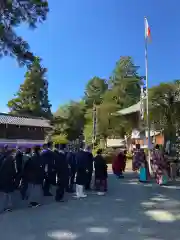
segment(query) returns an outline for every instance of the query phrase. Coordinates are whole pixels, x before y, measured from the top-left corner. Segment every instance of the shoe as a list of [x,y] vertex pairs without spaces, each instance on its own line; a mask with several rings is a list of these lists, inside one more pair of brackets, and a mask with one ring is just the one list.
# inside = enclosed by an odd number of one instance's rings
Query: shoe
[[2,211],[5,212],[12,212],[12,209],[10,208],[6,208]]
[[83,194],[79,197],[82,198],[86,198],[88,196],[85,194]]
[[100,196],[104,196],[106,194],[103,192],[98,192],[97,195]]
[[36,208],[42,205],[40,204],[35,202],[31,202],[29,205],[30,208]]
[[45,193],[44,196],[51,197],[49,196],[53,196],[53,193],[52,195],[49,191],[49,193]]

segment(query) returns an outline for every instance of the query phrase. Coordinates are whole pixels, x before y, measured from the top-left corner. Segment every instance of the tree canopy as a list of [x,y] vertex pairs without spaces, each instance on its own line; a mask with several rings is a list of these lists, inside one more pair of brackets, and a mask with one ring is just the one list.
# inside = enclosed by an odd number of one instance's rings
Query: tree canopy
[[25,79],[24,83],[20,86],[20,88],[13,99],[8,102],[8,104],[7,104],[9,108],[11,113],[21,115],[28,115],[32,116],[50,118],[52,114],[51,113],[51,105],[48,98],[48,82],[45,76],[47,69],[41,66],[39,58],[36,58],[29,68],[25,75]]
[[42,0],[1,0],[0,3],[0,56],[7,55],[13,56],[17,59],[20,64],[27,64],[31,63],[34,59],[34,57],[30,50],[30,48],[28,44],[22,37],[17,35],[15,29],[18,26],[24,23],[27,24],[31,28],[36,28],[38,23],[43,22],[46,18],[48,11],[49,11],[48,6],[48,1]]
[[[62,132],[67,134],[68,138],[77,138],[79,134],[83,134],[84,138],[87,143],[92,143],[93,123],[93,110],[95,105],[97,114],[96,135],[97,142],[101,139],[106,140],[107,137],[124,137],[125,131],[129,131],[129,126],[127,122],[124,118],[118,118],[111,114],[120,109],[138,102],[140,95],[140,90],[142,82],[143,77],[138,75],[138,68],[133,62],[132,57],[121,57],[117,63],[112,73],[109,80],[100,78],[96,76],[89,80],[85,88],[83,100],[83,109],[79,112],[72,103],[65,105],[61,106],[58,110],[54,115],[57,119],[57,115],[61,116],[61,121],[60,118],[58,122],[62,124],[62,116],[64,119],[63,124],[65,124],[67,129]],[[76,128],[76,131],[72,130]]]
[[[35,58],[32,64],[30,64],[26,74],[24,83],[21,85],[19,90],[13,99],[7,103],[11,113],[16,114],[27,115],[50,118],[54,127],[52,132],[47,136],[57,143],[64,141],[80,139],[84,139],[88,144],[92,144],[94,110],[96,110],[96,140],[98,144],[102,139],[105,143],[107,138],[123,138],[125,134],[129,134],[135,126],[137,126],[139,120],[133,116],[115,116],[115,112],[139,102],[140,98],[140,93],[144,78],[138,72],[139,67],[135,65],[132,58],[128,56],[123,56],[118,60],[110,77],[106,79],[95,76],[88,81],[84,91],[84,95],[80,101],[71,101],[68,103],[60,106],[52,117],[51,110],[51,105],[48,98],[48,82],[46,78],[47,69],[42,66],[39,58]],[[180,81],[176,81],[162,83],[149,89],[149,99],[150,121],[151,127],[155,130],[163,130],[168,139],[172,139],[175,134],[176,129],[180,126]]]
[[108,88],[108,85],[106,80],[98,77],[93,77],[95,78],[90,79],[87,84],[85,88],[85,94],[84,99],[86,104],[88,108],[91,107],[93,107],[93,104],[99,105],[102,101],[104,93],[105,93]]

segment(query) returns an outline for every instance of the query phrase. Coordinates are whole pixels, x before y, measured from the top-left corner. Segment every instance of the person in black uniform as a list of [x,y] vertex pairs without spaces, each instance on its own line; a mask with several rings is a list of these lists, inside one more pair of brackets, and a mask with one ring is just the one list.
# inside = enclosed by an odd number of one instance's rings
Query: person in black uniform
[[86,164],[87,164],[87,170],[86,177],[87,177],[85,186],[85,190],[91,190],[92,172],[93,174],[93,160],[94,162],[93,154],[91,152],[91,148],[88,146],[87,146],[84,152]]
[[57,175],[57,184],[55,200],[58,202],[64,201],[63,200],[65,191],[67,187],[68,181],[68,164],[66,159],[66,155],[64,151],[65,147],[65,146],[63,143],[60,147],[60,149],[58,152],[58,145],[55,145],[55,149],[54,152],[56,157],[55,158],[55,167]]
[[43,145],[43,150],[41,154],[43,164],[45,175],[45,177],[43,187],[44,196],[52,196],[52,192],[51,194],[50,190],[52,182],[54,182],[55,174],[55,164],[54,166],[55,159],[54,152],[52,150],[52,143],[48,143]]
[[84,186],[86,185],[87,177],[87,165],[85,157],[85,153],[81,148],[76,154],[76,161],[77,165],[76,172],[76,197],[79,198],[84,198],[88,196],[84,193]]
[[16,148],[15,161],[17,173],[16,178],[16,188],[20,188],[19,187],[21,180],[22,176],[23,160],[23,154],[19,147]]
[[16,171],[14,159],[15,151],[9,151],[9,150],[4,152],[4,157],[1,162],[0,169],[0,190],[3,194],[2,200],[3,204],[4,211],[11,211],[12,209],[12,194],[15,189],[15,185]]
[[74,193],[74,184],[75,180],[76,168],[76,157],[74,152],[70,150],[67,154],[66,156],[68,164],[70,168],[69,175],[68,188],[68,192],[72,193],[73,191]]
[[29,207],[36,207],[40,206],[40,202],[42,195],[41,197],[42,191],[42,185],[44,177],[44,171],[42,163],[42,158],[40,152],[40,147],[38,146],[36,146],[33,150],[32,156],[28,158],[24,165],[24,175],[26,176],[26,180],[28,184],[28,193]]

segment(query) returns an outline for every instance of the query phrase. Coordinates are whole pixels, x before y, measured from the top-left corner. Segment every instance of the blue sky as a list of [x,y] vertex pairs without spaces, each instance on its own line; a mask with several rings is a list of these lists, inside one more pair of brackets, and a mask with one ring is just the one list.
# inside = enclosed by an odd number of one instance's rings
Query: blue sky
[[[179,11],[180,5],[180,1],[176,0],[170,1],[158,0],[60,0],[50,0],[50,12],[48,16],[48,20],[34,31],[30,30],[24,26],[19,28],[18,32],[30,43],[32,51],[37,55],[42,57],[44,66],[48,68],[49,92],[49,97],[55,111],[59,105],[67,102],[70,100],[78,100],[83,95],[85,84],[91,77],[96,76],[108,78],[115,66],[116,61],[122,56],[129,55],[133,57],[136,64],[141,66],[140,71],[143,75],[145,73],[144,62],[144,16],[147,16],[151,28],[152,38],[152,42],[149,46],[149,81],[151,86],[162,81],[167,81],[180,78],[180,16]],[[15,60],[10,58],[4,58],[0,60],[0,71],[1,75],[0,80],[1,86],[0,107],[0,111],[7,111],[6,105],[8,101],[18,89],[24,78],[25,68],[19,68]]]

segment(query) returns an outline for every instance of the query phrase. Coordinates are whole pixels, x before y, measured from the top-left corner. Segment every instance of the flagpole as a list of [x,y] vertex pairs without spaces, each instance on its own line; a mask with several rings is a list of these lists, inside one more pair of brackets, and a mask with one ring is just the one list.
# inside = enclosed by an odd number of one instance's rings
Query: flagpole
[[97,118],[97,110],[95,102],[93,104],[93,125],[92,134],[92,138],[93,150],[95,146],[96,136],[96,132]]
[[[148,137],[147,135],[148,147],[148,159],[149,167],[151,170],[150,157],[150,143],[151,145],[150,139],[151,141],[150,136],[150,130],[149,113],[149,102],[148,85],[148,53],[147,42],[147,38],[145,34],[145,66],[146,82],[146,111],[147,129]],[[146,29],[146,18],[144,19],[145,23],[145,31]]]

